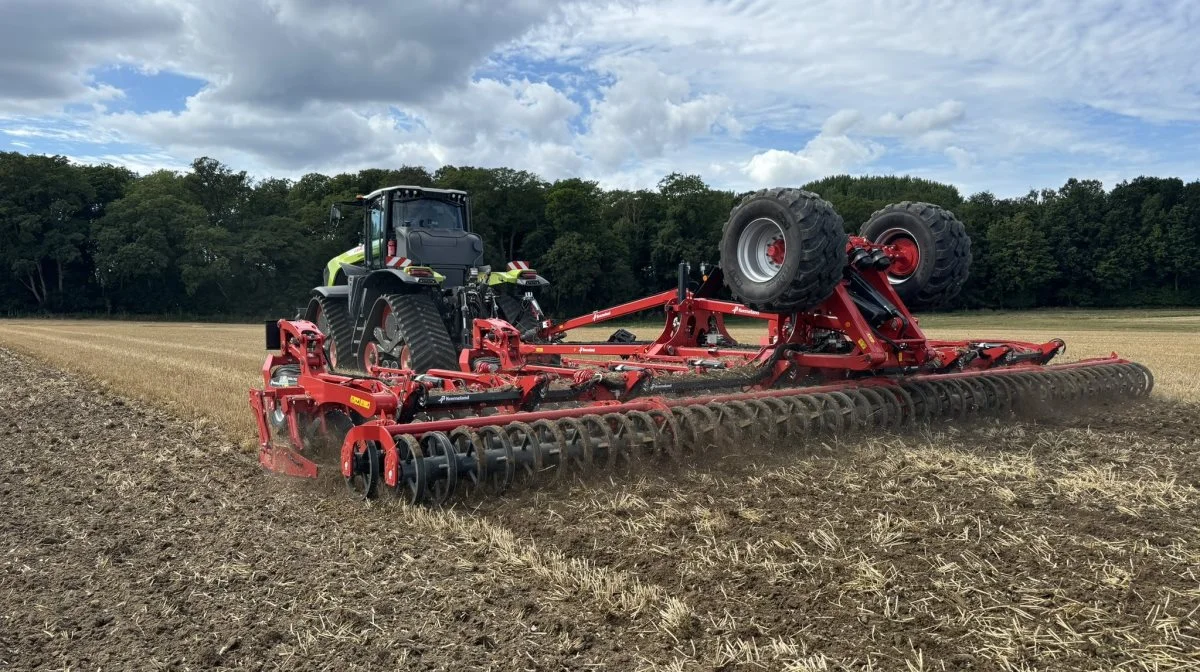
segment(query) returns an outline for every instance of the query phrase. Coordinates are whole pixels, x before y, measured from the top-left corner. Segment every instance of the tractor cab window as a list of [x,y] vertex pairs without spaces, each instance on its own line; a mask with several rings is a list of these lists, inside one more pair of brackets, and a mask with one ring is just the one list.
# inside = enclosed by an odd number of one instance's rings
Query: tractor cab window
[[393,220],[396,226],[403,226],[415,228],[458,229],[463,229],[462,209],[454,204],[434,199],[397,200],[393,205]]
[[382,263],[387,247],[386,243],[387,233],[385,226],[384,210],[382,200],[377,198],[368,205],[368,239],[365,246],[365,250],[368,266],[376,267]]

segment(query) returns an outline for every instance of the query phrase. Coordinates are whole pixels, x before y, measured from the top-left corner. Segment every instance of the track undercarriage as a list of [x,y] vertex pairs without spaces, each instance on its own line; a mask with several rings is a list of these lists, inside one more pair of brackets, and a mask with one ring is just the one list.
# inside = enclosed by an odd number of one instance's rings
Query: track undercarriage
[[[1065,342],[928,340],[894,288],[888,267],[914,263],[908,247],[849,237],[843,275],[827,298],[811,309],[788,312],[758,310],[744,303],[716,299],[720,268],[691,290],[683,267],[677,289],[559,323],[544,320],[533,335],[498,319],[474,319],[471,348],[460,351],[458,370],[413,371],[371,366],[365,375],[331,370],[324,336],[312,322],[283,320],[267,326],[269,355],[263,369],[264,388],[249,393],[260,433],[260,460],[267,468],[294,476],[315,477],[321,469],[337,468],[351,490],[367,498],[385,492],[413,503],[442,504],[462,490],[503,491],[515,481],[620,468],[635,461],[664,459],[684,462],[715,445],[782,444],[808,434],[894,428],[944,419],[959,420],[983,414],[1010,414],[1024,408],[1069,407],[1089,398],[1148,396],[1154,381],[1147,368],[1115,356],[1054,365],[1050,362],[1065,350]],[[568,331],[652,310],[662,309],[666,325],[655,340],[641,342],[621,329],[604,343],[562,342]],[[759,344],[740,344],[725,326],[728,317],[761,322],[766,327]]]

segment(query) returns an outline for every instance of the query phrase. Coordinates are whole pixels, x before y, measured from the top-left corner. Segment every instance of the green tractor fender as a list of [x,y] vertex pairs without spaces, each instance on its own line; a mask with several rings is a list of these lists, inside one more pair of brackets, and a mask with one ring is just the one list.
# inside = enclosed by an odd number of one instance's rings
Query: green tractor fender
[[[366,260],[364,246],[360,245],[330,259],[323,272],[323,287],[331,287],[345,285],[347,274],[345,267],[349,266],[361,268]],[[445,276],[429,267],[408,264],[390,267],[384,270],[392,272],[403,282],[421,285],[440,284],[445,281]],[[426,282],[429,273],[435,282]]]
[[346,284],[346,275],[342,270],[342,265],[362,266],[365,260],[365,251],[363,245],[359,245],[345,252],[334,257],[328,261],[323,271],[323,286],[329,286],[342,285]]
[[510,262],[506,271],[495,271],[487,273],[487,282],[488,286],[511,285],[526,288],[542,287],[551,284],[543,277],[538,275],[536,271],[530,268],[526,262]]

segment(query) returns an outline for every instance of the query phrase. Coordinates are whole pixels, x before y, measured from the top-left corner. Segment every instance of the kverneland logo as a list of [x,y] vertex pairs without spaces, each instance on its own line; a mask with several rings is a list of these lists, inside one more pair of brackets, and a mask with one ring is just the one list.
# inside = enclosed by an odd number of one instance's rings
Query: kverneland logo
[[733,308],[732,313],[736,315],[760,315],[760,312],[740,305],[735,305]]
[[606,311],[600,311],[594,312],[592,316],[593,322],[596,322],[607,318],[612,315],[611,309]]

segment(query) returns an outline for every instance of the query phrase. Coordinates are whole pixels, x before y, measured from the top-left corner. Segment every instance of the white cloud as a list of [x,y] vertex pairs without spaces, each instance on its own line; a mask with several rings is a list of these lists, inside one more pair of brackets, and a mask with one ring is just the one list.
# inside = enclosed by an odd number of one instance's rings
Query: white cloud
[[918,108],[902,115],[890,111],[880,116],[873,126],[881,134],[904,136],[913,136],[943,129],[961,120],[965,115],[965,105],[959,101],[947,100],[933,108]]
[[92,103],[117,97],[121,93],[111,87],[94,84],[86,72],[97,63],[135,61],[150,57],[158,40],[172,40],[182,28],[181,16],[174,7],[151,0],[124,0],[118,3],[83,2],[79,0],[4,0],[0,5],[0,111],[12,111],[53,113],[66,103]]
[[738,129],[729,114],[731,103],[727,96],[710,94],[693,95],[686,78],[667,75],[644,61],[631,58],[603,59],[596,66],[597,70],[616,79],[603,92],[601,98],[593,104],[588,131],[583,144],[601,167],[616,168],[629,159],[659,157],[665,150],[681,148],[695,138],[708,134],[720,123],[726,129]]
[[[919,0],[863,6],[836,0],[623,0],[619,2],[534,0],[354,0],[334,6],[317,0],[122,0],[0,0],[0,116],[0,140],[80,157],[122,157],[139,168],[208,154],[259,174],[293,175],[408,163],[498,165],[533,170],[550,179],[579,174],[615,186],[651,186],[668,171],[699,172],[712,183],[737,189],[804,181],[833,172],[908,171],[985,187],[994,184],[1053,186],[1072,173],[1120,174],[1169,169],[1193,178],[1200,170],[1186,153],[1200,131],[1200,81],[1193,36],[1200,25],[1200,2],[1176,0],[1152,4],[1104,0],[1082,3],[1023,0],[1015,5]],[[113,63],[195,76],[208,83],[179,113],[110,113],[105,106],[124,93],[89,74]]]
[[188,168],[189,162],[181,160],[168,154],[160,152],[144,153],[130,152],[132,153],[112,153],[85,155],[76,155],[70,154],[66,157],[74,162],[86,164],[109,164],[123,166],[140,174],[148,174],[155,171],[164,169],[176,171],[183,171]]
[[580,106],[549,84],[525,80],[504,82],[493,79],[483,79],[469,83],[464,90],[448,93],[434,103],[416,106],[426,127],[432,130],[442,140],[454,145],[470,145],[480,137],[494,142],[497,136],[526,140],[568,143],[572,136],[567,122],[581,112]]
[[216,84],[214,99],[227,103],[256,105],[293,110],[315,101],[338,105],[364,103],[396,104],[431,100],[447,91],[464,88],[473,69],[497,48],[553,15],[557,4],[552,0],[359,0],[332,4],[315,0],[217,0],[185,4],[184,23],[189,43],[186,49],[177,49],[172,58],[184,70],[198,73]]
[[860,121],[862,116],[859,111],[850,109],[843,109],[830,116],[824,123],[821,130],[822,134],[835,135],[843,135]]
[[952,160],[958,169],[963,170],[970,168],[973,162],[973,157],[971,153],[957,146],[949,146],[944,149],[944,154]]
[[580,111],[578,105],[545,83],[525,81],[503,82],[485,78],[430,102],[400,108],[408,123],[400,124],[393,109],[380,105],[364,105],[357,108],[310,103],[291,114],[253,105],[224,103],[207,90],[191,98],[182,112],[128,113],[107,116],[98,122],[126,142],[166,148],[178,156],[215,155],[232,162],[232,155],[252,165],[260,172],[292,176],[315,170],[357,170],[367,166],[406,164],[436,166],[448,163],[483,165],[510,165],[551,174],[568,174],[581,166],[571,146],[571,134],[567,122]]
[[801,184],[827,175],[858,170],[885,154],[883,146],[873,141],[851,139],[844,131],[851,127],[857,118],[842,111],[830,117],[823,126],[823,131],[814,137],[799,151],[790,151],[771,149],[754,155],[744,166],[743,172],[759,185],[775,185]]

